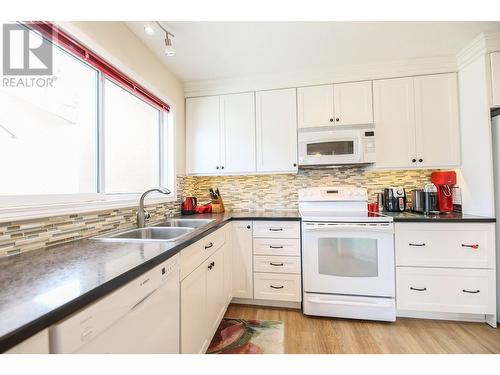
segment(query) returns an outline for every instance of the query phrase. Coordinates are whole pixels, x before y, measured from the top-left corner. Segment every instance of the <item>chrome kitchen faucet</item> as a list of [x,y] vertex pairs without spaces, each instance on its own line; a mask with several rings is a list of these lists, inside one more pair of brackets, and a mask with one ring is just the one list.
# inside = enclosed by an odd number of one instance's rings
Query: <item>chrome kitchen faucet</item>
[[143,228],[145,225],[145,221],[150,218],[150,213],[144,209],[144,200],[146,195],[152,192],[158,192],[166,195],[171,194],[170,190],[166,188],[154,188],[144,192],[141,196],[139,201],[139,205],[137,215],[137,224],[138,228]]

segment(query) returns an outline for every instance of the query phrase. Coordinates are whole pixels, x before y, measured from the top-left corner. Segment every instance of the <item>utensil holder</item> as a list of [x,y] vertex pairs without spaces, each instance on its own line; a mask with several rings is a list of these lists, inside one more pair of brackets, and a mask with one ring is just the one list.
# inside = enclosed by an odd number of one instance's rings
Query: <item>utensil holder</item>
[[211,204],[212,202],[212,213],[221,213],[225,212],[225,209],[222,197],[220,196],[219,195],[219,199],[212,199]]

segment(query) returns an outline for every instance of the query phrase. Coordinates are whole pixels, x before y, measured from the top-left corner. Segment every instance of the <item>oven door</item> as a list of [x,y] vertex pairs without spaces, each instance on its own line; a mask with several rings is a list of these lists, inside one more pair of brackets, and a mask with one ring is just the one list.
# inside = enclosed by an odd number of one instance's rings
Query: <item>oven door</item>
[[303,259],[304,291],[311,293],[321,293],[366,296],[395,297],[395,273],[393,223],[331,223],[303,222]]
[[347,164],[363,163],[362,152],[360,145],[360,140],[358,132],[347,131],[341,132],[329,132],[309,133],[299,134],[299,165],[324,165]]

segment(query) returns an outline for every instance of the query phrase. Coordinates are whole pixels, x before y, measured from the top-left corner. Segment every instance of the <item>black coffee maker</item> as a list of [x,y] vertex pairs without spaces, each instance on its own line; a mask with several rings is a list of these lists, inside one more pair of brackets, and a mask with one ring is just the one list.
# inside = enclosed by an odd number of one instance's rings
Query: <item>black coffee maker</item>
[[386,211],[393,212],[402,212],[406,210],[406,203],[407,201],[405,189],[402,187],[390,187],[384,189],[384,207]]

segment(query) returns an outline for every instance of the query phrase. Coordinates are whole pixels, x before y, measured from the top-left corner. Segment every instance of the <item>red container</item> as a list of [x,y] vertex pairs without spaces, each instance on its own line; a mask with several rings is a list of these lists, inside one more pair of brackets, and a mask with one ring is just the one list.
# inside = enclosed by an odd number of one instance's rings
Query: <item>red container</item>
[[440,212],[449,212],[453,211],[452,187],[456,184],[456,173],[453,171],[441,171],[439,172],[433,172],[431,175],[431,181],[437,188],[438,207]]

